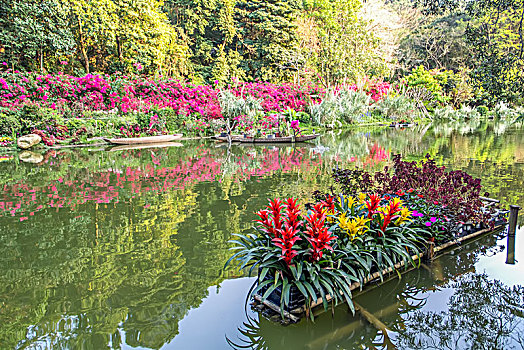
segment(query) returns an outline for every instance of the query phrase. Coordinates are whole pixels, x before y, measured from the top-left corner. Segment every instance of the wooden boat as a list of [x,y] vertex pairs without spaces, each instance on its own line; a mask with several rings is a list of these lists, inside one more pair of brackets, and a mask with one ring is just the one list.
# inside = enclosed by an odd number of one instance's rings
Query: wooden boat
[[163,148],[172,147],[182,147],[183,145],[182,143],[170,142],[163,142],[161,143],[149,143],[145,144],[127,145],[116,146],[112,147],[109,151],[111,152],[116,151],[133,150],[142,149]]
[[[311,135],[306,135],[294,137],[292,136],[283,137],[261,138],[255,138],[247,137],[249,138],[234,136],[232,136],[231,140],[232,142],[251,143],[290,143],[303,142],[315,139],[320,135],[318,134],[313,134]],[[215,137],[216,140],[224,142],[228,142],[228,137],[223,137],[217,136],[219,137]]]
[[168,135],[152,136],[147,137],[129,138],[104,138],[105,141],[113,144],[128,145],[141,144],[145,144],[160,143],[169,142],[181,139],[183,135],[181,134],[176,134],[172,135]]

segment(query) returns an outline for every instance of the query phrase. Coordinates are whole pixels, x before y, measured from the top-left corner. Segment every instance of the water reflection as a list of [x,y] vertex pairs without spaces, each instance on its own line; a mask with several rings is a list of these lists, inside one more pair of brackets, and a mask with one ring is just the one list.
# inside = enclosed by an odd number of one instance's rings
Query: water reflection
[[447,287],[453,289],[453,294],[449,299],[446,311],[419,311],[407,316],[402,324],[394,328],[398,335],[395,340],[396,345],[401,349],[497,349],[524,348],[524,336],[522,332],[524,328],[524,288],[520,286],[511,288],[496,280],[491,280],[487,275],[470,273],[457,281],[449,283]]
[[[241,313],[211,307],[211,301],[224,305],[242,305],[247,288],[230,281],[244,275],[239,271],[221,269],[230,255],[228,242],[232,233],[250,230],[254,211],[266,203],[266,198],[276,196],[308,197],[313,189],[326,189],[331,185],[330,172],[335,165],[380,168],[389,163],[391,154],[401,152],[411,159],[421,159],[427,151],[452,169],[464,169],[480,177],[493,197],[501,198],[504,204],[524,204],[524,138],[518,126],[496,122],[467,126],[425,125],[403,130],[388,128],[357,129],[324,135],[313,144],[300,146],[226,147],[210,143],[184,142],[184,147],[114,151],[97,150],[53,150],[43,154],[38,164],[24,163],[15,155],[0,155],[0,245],[3,253],[0,257],[0,348],[32,347],[49,348],[105,348],[136,347],[229,348],[223,333],[237,340],[235,331],[247,318]],[[360,297],[359,303],[372,312],[379,313],[381,320],[391,329],[405,320],[403,315],[435,305],[428,293],[444,300],[450,288],[438,286],[481,265],[489,275],[510,284],[519,282],[519,264],[506,266],[498,253],[500,246],[489,240],[459,255],[449,255],[449,261],[415,271],[404,278]],[[384,341],[377,330],[359,319],[350,317],[342,305],[333,318],[328,314],[320,316],[316,324],[306,323],[284,328],[248,312],[256,321],[255,331],[260,331],[262,339],[275,349],[314,347],[320,342],[347,347]],[[203,340],[198,325],[220,330]],[[497,275],[501,265],[517,269],[510,276]],[[517,237],[516,260],[524,253]]]
[[440,258],[430,264],[409,272],[400,279],[393,279],[380,287],[356,296],[355,301],[384,325],[385,330],[381,330],[358,315],[353,317],[346,306],[339,306],[333,314],[321,314],[314,323],[304,322],[287,327],[270,322],[260,315],[249,317],[235,334],[228,334],[230,348],[277,349],[348,349],[364,348],[395,349],[460,349],[464,348],[495,349],[521,348],[524,328],[524,288],[520,286],[511,287],[482,273],[477,273],[479,260],[495,254],[503,254],[502,240],[494,236],[487,236]]

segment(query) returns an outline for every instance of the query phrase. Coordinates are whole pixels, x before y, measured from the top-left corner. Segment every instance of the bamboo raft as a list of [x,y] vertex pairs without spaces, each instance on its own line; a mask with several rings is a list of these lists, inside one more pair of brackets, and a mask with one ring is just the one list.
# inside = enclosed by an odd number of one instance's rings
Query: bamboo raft
[[[315,139],[321,135],[317,134],[313,134],[311,135],[307,135],[294,137],[292,136],[283,137],[261,138],[252,138],[248,137],[248,138],[241,136],[231,136],[231,142],[250,143],[289,143],[304,142]],[[216,136],[215,139],[222,142],[229,142],[228,137]]]
[[[483,235],[499,232],[509,224],[506,222],[502,223],[498,222],[494,228],[480,229],[471,233],[466,234],[453,240],[436,247],[433,242],[428,242],[428,248],[425,252],[410,256],[412,260],[419,263],[419,266],[425,266],[421,261],[430,261],[441,255],[445,254],[449,250]],[[253,306],[262,312],[266,308],[280,315],[284,315],[283,323],[296,323],[306,316],[307,309],[305,305],[293,309],[289,311],[285,310],[281,310],[280,306],[267,299],[263,300],[261,295],[255,294],[253,297],[255,301]],[[375,272],[365,279],[363,283],[355,282],[350,285],[350,291],[352,292],[358,289],[362,290],[376,282],[380,284],[384,283],[386,277],[390,276],[395,272],[400,273],[404,273],[412,269],[408,267],[404,260],[384,270]],[[321,313],[325,310],[318,310],[323,303],[322,298],[319,298],[311,303],[309,310],[315,314]],[[488,207],[500,202],[494,199],[481,197]],[[510,217],[510,231],[512,230],[512,226],[511,222],[516,221],[517,212],[513,221]],[[333,298],[329,295],[325,295],[328,302]],[[360,312],[358,305],[355,304],[355,310]],[[366,318],[366,315],[362,315]]]

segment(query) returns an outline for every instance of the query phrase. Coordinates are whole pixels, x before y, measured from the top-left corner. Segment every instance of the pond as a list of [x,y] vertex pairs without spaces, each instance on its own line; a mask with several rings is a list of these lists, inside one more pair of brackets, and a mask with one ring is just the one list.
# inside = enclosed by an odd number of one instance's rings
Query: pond
[[524,136],[523,127],[502,121],[472,121],[422,125],[407,129],[375,128],[326,133],[310,144],[291,146],[222,146],[209,141],[184,141],[182,147],[130,150],[95,148],[51,150],[41,156],[38,164],[22,163],[15,154],[0,154],[0,186],[4,187],[0,199],[0,340],[0,348],[228,349],[242,347],[279,349],[426,348],[524,349],[524,289],[515,286],[524,284],[524,229],[517,230],[515,265],[506,264],[506,237],[486,236],[445,255],[433,262],[356,297],[355,301],[379,319],[389,330],[386,334],[349,312],[345,304],[317,318],[315,323],[305,321],[286,327],[270,322],[244,304],[253,280],[240,271],[222,269],[230,254],[231,233],[250,231],[255,211],[262,207],[270,196],[309,198],[314,189],[329,189],[331,169],[336,166],[382,169],[396,152],[411,160],[421,160],[427,152],[450,169],[462,169],[481,179],[489,195],[507,204],[524,205]]

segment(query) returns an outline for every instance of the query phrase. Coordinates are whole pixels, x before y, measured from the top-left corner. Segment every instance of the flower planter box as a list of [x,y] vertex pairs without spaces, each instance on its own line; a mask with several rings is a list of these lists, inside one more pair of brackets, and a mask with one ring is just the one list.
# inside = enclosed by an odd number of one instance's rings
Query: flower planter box
[[[262,300],[263,295],[269,287],[268,285],[260,290],[254,297],[255,301],[263,308],[267,308],[279,314],[284,314],[284,323],[295,323],[305,316],[307,308],[305,304],[305,299],[298,289],[295,287],[291,289],[290,303],[282,312],[279,306],[280,304],[281,289],[277,288],[268,296],[266,300]],[[434,248],[434,243],[429,243],[430,249],[424,253],[412,256],[413,261],[422,260],[430,260],[443,253],[443,251],[454,248],[474,238],[499,231],[508,224],[503,220],[495,220],[496,226],[492,229],[487,228],[479,229],[472,229],[474,231]],[[409,270],[405,265],[404,260],[402,262],[395,264],[394,268],[390,268],[375,272],[365,279],[363,285],[355,281],[351,286],[351,291],[362,288],[365,289],[366,286],[376,281],[381,281],[381,278],[391,275],[396,271],[403,269],[402,273]],[[310,311],[322,305],[322,299],[321,298],[311,303]],[[264,281],[271,279],[271,276],[265,276]],[[332,299],[328,294],[327,297],[328,301]]]

